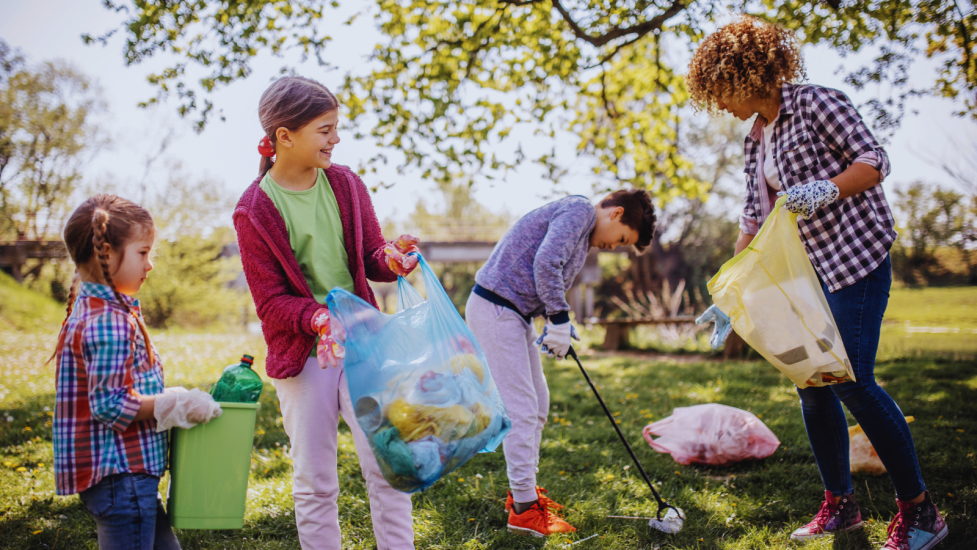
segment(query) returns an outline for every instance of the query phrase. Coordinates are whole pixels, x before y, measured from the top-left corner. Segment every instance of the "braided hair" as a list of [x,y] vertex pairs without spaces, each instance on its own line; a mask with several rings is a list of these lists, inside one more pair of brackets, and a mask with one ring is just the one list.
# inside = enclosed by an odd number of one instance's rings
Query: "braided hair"
[[63,236],[67,250],[76,267],[69,293],[64,325],[72,313],[81,279],[78,267],[96,260],[99,264],[104,281],[112,290],[116,299],[123,309],[134,318],[144,339],[150,364],[155,364],[156,360],[145,324],[140,316],[135,314],[128,302],[116,288],[109,269],[109,250],[119,251],[124,258],[125,246],[138,237],[141,231],[152,231],[154,227],[153,219],[149,212],[135,203],[114,195],[98,194],[86,200],[71,215],[65,227]]

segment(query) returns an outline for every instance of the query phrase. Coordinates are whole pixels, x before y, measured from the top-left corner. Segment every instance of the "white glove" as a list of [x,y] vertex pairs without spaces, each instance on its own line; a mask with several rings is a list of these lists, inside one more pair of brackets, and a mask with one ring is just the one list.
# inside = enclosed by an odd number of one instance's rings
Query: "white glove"
[[565,357],[571,345],[571,339],[580,340],[573,325],[569,322],[558,324],[551,324],[548,320],[544,327],[543,334],[536,340],[536,345],[540,346],[540,351],[550,357],[554,357],[559,360]]
[[155,396],[154,416],[157,421],[156,432],[162,432],[177,427],[188,429],[198,424],[208,422],[220,416],[222,412],[220,406],[211,395],[196,388],[188,391],[180,387],[165,388],[163,393]]

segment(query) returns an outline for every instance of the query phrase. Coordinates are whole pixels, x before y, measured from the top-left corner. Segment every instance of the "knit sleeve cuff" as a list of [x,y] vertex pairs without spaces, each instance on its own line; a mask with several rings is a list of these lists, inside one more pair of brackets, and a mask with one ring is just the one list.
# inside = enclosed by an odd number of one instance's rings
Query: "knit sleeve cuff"
[[570,319],[569,318],[569,311],[564,311],[548,316],[551,323],[555,325],[560,324],[568,323]]

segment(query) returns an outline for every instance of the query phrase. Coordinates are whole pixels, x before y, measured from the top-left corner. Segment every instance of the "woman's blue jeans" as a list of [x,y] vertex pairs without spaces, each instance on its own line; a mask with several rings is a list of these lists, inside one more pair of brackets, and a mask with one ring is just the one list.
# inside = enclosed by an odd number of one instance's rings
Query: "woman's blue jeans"
[[836,385],[798,389],[806,429],[825,488],[836,496],[851,494],[853,489],[850,471],[848,425],[841,403],[845,405],[861,426],[888,472],[900,500],[910,500],[925,491],[913,440],[903,414],[894,401],[876,382],[874,370],[883,316],[886,309],[891,285],[891,262],[888,256],[881,264],[864,278],[831,294],[822,280],[823,290],[837,325],[855,375],[855,381]]
[[159,478],[145,474],[124,473],[107,476],[79,495],[86,509],[96,522],[99,550],[179,550],[180,546],[170,526],[158,494]]

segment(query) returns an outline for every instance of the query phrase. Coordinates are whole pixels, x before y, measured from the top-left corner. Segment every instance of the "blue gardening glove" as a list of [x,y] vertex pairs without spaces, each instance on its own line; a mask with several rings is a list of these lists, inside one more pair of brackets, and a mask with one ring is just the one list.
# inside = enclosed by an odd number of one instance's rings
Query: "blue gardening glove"
[[567,322],[559,324],[551,324],[548,320],[542,334],[536,341],[536,345],[540,346],[540,351],[550,357],[554,357],[559,360],[565,357],[571,345],[571,338],[579,341],[580,339],[571,323]]
[[715,325],[710,340],[711,347],[717,350],[722,348],[732,329],[729,317],[714,305],[712,305],[698,318],[695,321],[696,324],[702,324],[714,321]]
[[839,189],[833,182],[826,180],[819,180],[802,185],[795,186],[779,194],[787,194],[785,205],[788,211],[795,213],[807,221],[816,211],[836,201],[839,196]]

